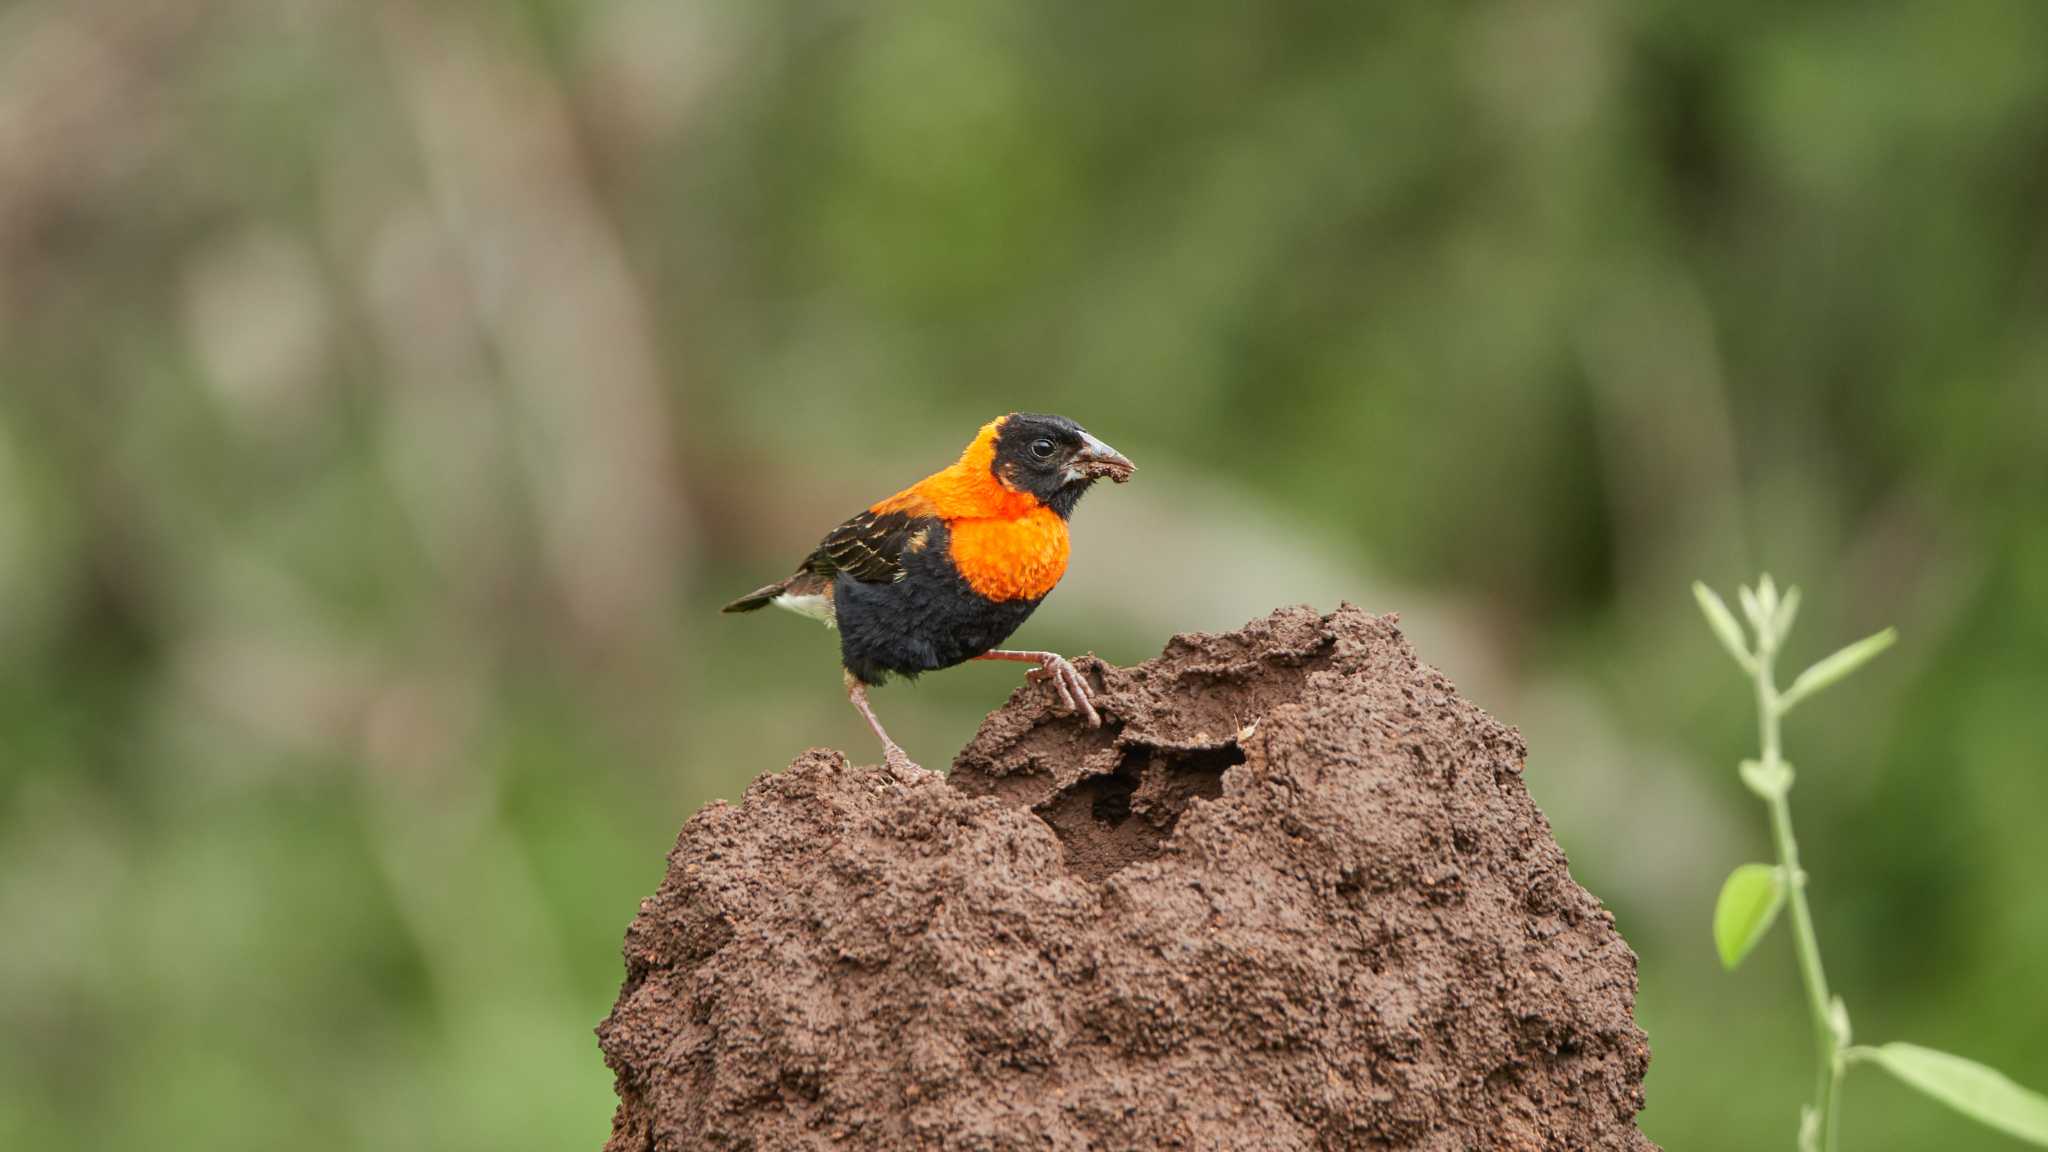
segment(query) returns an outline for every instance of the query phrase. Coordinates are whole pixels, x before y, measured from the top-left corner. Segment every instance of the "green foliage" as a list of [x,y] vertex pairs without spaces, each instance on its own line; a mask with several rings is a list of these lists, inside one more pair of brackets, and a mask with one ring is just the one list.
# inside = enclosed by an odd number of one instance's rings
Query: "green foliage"
[[1739,865],[1724,882],[1714,910],[1714,937],[1723,967],[1732,971],[1770,928],[1789,893],[1797,951],[1811,1015],[1818,1060],[1816,1099],[1802,1109],[1796,1143],[1802,1152],[1834,1152],[1839,1135],[1839,1104],[1845,1071],[1860,1060],[1877,1063],[1909,1085],[1963,1113],[2020,1138],[2048,1147],[2048,1101],[1981,1064],[1930,1049],[1895,1042],[1877,1047],[1851,1047],[1852,1024],[1844,1000],[1830,993],[1806,897],[1806,884],[1791,823],[1789,795],[1795,773],[1782,757],[1780,720],[1797,702],[1848,677],[1895,642],[1896,631],[1889,628],[1837,651],[1808,668],[1782,694],[1777,686],[1773,663],[1796,618],[1800,592],[1793,586],[1781,600],[1773,579],[1765,573],[1754,587],[1743,586],[1738,594],[1754,638],[1745,637],[1718,595],[1696,581],[1694,595],[1711,629],[1755,684],[1762,746],[1762,759],[1742,761],[1738,771],[1746,787],[1766,802],[1780,856],[1779,865]]
[[1753,667],[1754,658],[1749,650],[1740,625],[1719,595],[1702,582],[1693,583],[1694,595],[1712,630],[1732,657],[1744,668]]
[[1867,1059],[1921,1092],[1978,1121],[2036,1145],[2048,1147],[2048,1098],[2019,1086],[1995,1070],[1954,1055],[1906,1043],[1894,1042],[1876,1047],[1852,1049],[1845,1054],[1853,1060]]
[[1768,932],[1778,916],[1786,897],[1782,871],[1775,866],[1751,863],[1737,866],[1725,881],[1716,902],[1713,929],[1717,950],[1724,968],[1732,971]]
[[1852,644],[1822,659],[1800,674],[1779,700],[1780,712],[1787,712],[1804,699],[1842,680],[1896,642],[1896,630],[1888,628]]
[[1757,796],[1768,801],[1783,795],[1790,788],[1795,771],[1790,763],[1781,759],[1770,765],[1754,759],[1746,759],[1739,764],[1738,772],[1746,787]]

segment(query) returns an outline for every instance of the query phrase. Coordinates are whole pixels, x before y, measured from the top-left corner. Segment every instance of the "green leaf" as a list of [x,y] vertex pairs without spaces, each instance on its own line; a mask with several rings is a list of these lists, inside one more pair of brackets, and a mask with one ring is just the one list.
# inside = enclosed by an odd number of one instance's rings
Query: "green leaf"
[[1790,634],[1800,606],[1801,593],[1797,585],[1786,589],[1773,621],[1773,630],[1781,643]]
[[1739,601],[1752,626],[1761,634],[1768,631],[1770,616],[1764,609],[1758,594],[1747,585],[1738,588]]
[[1782,870],[1774,866],[1752,863],[1735,868],[1722,887],[1715,908],[1713,929],[1716,946],[1725,969],[1734,970],[1769,930],[1783,905],[1785,894]]
[[1747,787],[1761,798],[1768,800],[1777,798],[1789,790],[1794,774],[1792,766],[1787,762],[1781,760],[1770,770],[1761,762],[1754,760],[1743,760],[1739,766],[1739,775]]
[[2048,1098],[2013,1083],[2001,1073],[1967,1059],[1915,1045],[1895,1042],[1859,1051],[1911,1087],[1980,1122],[2038,1146],[2048,1147]]
[[1754,662],[1739,624],[1722,599],[1701,581],[1693,584],[1694,595],[1711,628],[1723,645],[1743,668],[1754,668]]
[[1889,628],[1858,641],[1822,659],[1800,674],[1780,699],[1779,711],[1785,712],[1804,699],[1842,680],[1893,644],[1897,638],[1896,629]]

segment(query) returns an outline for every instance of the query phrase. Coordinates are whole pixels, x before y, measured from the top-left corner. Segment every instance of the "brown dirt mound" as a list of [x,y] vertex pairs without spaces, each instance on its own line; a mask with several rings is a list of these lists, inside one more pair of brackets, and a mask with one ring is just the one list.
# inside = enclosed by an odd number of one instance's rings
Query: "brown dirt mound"
[[1093,731],[1054,709],[1044,688],[1021,688],[960,755],[950,777],[850,765],[840,753],[814,750],[751,785],[740,807],[714,803],[685,824],[659,892],[643,905],[626,938],[627,982],[599,1034],[621,1098],[608,1150],[751,1149],[1651,1149],[1634,1124],[1649,1052],[1632,1019],[1636,960],[1596,901],[1577,884],[1520,779],[1524,744],[1418,661],[1392,621],[1346,607],[1330,615],[1286,609],[1230,635],[1176,637],[1159,658],[1128,670],[1087,661],[1106,724]]

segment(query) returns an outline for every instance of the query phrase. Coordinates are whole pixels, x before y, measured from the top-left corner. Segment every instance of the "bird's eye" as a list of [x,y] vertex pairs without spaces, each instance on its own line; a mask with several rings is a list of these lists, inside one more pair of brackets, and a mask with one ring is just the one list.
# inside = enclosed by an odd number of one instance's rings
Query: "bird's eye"
[[1042,460],[1049,459],[1055,454],[1056,446],[1050,439],[1041,438],[1033,442],[1030,449],[1034,457]]

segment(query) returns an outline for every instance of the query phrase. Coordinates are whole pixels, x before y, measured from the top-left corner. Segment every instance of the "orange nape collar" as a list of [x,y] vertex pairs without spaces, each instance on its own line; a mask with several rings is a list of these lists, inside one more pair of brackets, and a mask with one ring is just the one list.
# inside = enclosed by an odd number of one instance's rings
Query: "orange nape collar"
[[965,518],[1018,518],[1042,506],[1035,496],[1008,488],[992,471],[996,440],[1008,416],[984,424],[956,462],[869,508],[873,513],[906,512],[912,515],[936,515],[949,520]]
[[1032,495],[1009,488],[992,471],[996,440],[1007,416],[985,424],[955,463],[869,508],[875,514],[900,512],[915,516],[937,516],[947,522],[951,535],[949,554],[956,568],[977,593],[994,601],[1042,598],[1063,575],[1071,548],[1066,521]]

